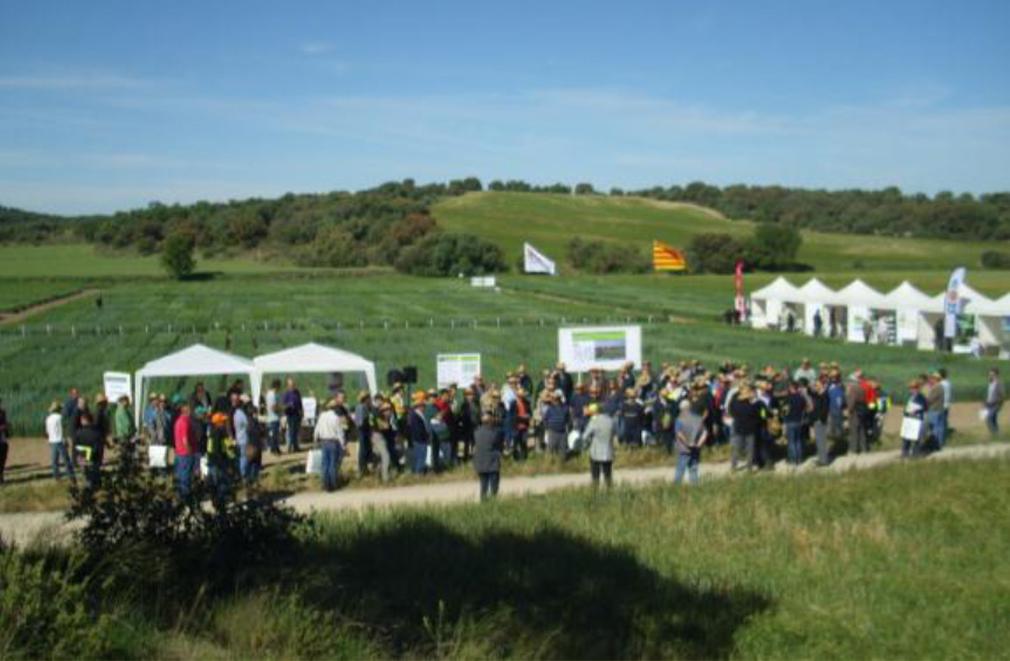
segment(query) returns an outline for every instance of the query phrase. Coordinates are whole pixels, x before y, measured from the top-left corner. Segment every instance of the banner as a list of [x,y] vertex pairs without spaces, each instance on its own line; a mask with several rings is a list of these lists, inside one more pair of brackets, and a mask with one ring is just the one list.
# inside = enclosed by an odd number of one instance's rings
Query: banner
[[744,267],[744,262],[740,259],[736,264],[734,277],[735,291],[735,295],[734,308],[738,314],[741,322],[745,320],[747,315],[746,302],[744,291],[743,271]]
[[687,270],[686,260],[683,254],[680,250],[658,240],[653,240],[653,265],[655,271],[661,271],[678,272]]
[[966,276],[966,269],[963,267],[958,267],[952,273],[949,280],[945,297],[944,318],[944,337],[948,339],[953,339],[957,333],[957,315],[960,314],[963,308],[963,303],[960,298],[960,288],[964,281]]
[[132,399],[133,395],[131,387],[131,377],[130,373],[110,372],[103,373],[104,394],[110,402],[117,402],[120,397],[124,395]]
[[612,371],[621,368],[625,363],[631,361],[637,367],[641,367],[641,328],[637,326],[611,326],[607,327],[588,327],[558,328],[559,361],[565,363],[568,370],[574,372],[587,372],[594,367]]
[[475,377],[481,373],[481,353],[456,353],[454,354],[437,354],[436,359],[436,379],[438,388],[443,388],[453,384],[463,387],[469,387],[473,382]]
[[470,278],[470,283],[472,287],[487,288],[496,288],[496,276],[474,276]]
[[524,243],[524,272],[530,274],[539,274],[556,275],[556,267],[555,262],[547,257],[542,253],[528,243]]

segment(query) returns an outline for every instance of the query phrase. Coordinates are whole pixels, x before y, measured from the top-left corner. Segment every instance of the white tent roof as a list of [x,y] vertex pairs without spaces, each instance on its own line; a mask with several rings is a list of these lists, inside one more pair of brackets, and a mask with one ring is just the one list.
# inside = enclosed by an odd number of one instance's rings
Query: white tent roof
[[260,374],[275,373],[361,372],[365,373],[370,392],[377,392],[377,386],[374,363],[357,354],[312,342],[302,345],[259,356],[252,361]]
[[931,297],[920,290],[906,280],[885,295],[889,307],[896,308],[905,308],[923,311],[936,312],[942,311],[942,306],[937,307],[934,297]]
[[764,287],[754,291],[751,295],[751,299],[773,300],[777,300],[789,302],[801,302],[803,299],[799,289],[783,277],[779,276],[772,282]]
[[838,299],[837,293],[825,285],[818,278],[812,278],[798,289],[805,303],[832,304]]
[[138,426],[144,400],[145,379],[157,377],[174,377],[216,375],[249,375],[253,400],[258,402],[260,385],[256,368],[252,360],[205,346],[198,343],[181,350],[151,361],[147,363],[134,374],[135,414]]
[[889,306],[885,296],[865,283],[860,279],[856,279],[844,288],[837,292],[839,302],[846,305],[858,305],[878,309],[887,309]]

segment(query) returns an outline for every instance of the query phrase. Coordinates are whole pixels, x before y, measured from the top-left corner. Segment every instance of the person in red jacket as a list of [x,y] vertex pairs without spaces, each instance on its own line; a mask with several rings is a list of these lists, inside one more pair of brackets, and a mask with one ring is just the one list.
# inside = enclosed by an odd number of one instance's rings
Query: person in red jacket
[[197,447],[198,439],[195,434],[189,404],[184,402],[179,409],[179,414],[174,423],[173,430],[175,458],[175,465],[176,487],[180,498],[186,498],[190,495],[192,481],[197,455]]

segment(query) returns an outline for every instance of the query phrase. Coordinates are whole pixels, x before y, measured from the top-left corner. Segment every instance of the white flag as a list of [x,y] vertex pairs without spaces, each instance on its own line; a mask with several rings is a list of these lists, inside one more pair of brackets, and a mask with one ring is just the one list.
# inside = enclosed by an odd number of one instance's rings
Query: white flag
[[524,269],[525,273],[534,273],[556,275],[556,267],[555,262],[547,257],[536,249],[530,243],[524,243]]

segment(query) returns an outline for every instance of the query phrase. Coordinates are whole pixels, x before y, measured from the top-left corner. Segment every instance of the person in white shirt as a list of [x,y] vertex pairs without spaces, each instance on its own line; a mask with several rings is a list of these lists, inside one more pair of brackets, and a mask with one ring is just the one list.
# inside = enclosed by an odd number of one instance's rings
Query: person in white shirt
[[278,396],[281,385],[280,379],[274,379],[265,395],[264,401],[266,412],[266,419],[269,451],[273,454],[280,454],[281,452],[279,445],[280,437],[280,422],[281,404]]
[[327,403],[325,411],[317,419],[314,434],[314,441],[322,444],[322,473],[321,478],[323,489],[330,492],[337,488],[339,468],[342,459],[345,439],[345,432],[343,422],[337,413],[337,409],[340,404],[337,397]]
[[55,479],[61,479],[60,460],[66,465],[67,473],[71,480],[75,479],[74,466],[70,459],[68,449],[63,437],[63,431],[61,411],[62,407],[59,402],[54,401],[49,408],[49,413],[45,420],[45,427],[50,449],[52,474]]

